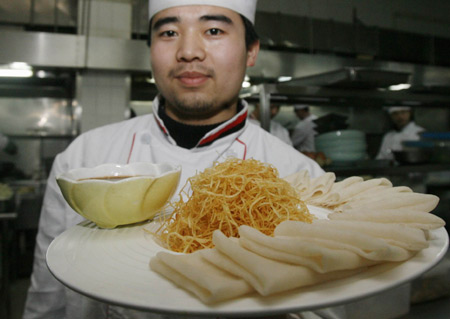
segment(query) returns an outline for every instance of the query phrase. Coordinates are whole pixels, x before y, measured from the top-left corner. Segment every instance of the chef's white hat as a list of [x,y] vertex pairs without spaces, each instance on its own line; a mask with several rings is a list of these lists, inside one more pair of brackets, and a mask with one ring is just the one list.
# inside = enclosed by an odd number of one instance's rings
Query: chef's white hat
[[157,13],[165,9],[178,6],[193,5],[207,5],[223,7],[237,12],[245,17],[254,24],[257,0],[149,0],[149,20]]
[[294,106],[294,110],[300,110],[307,109],[309,106],[305,104],[297,104],[295,105]]
[[391,114],[398,111],[410,111],[411,109],[411,107],[407,106],[393,106],[395,107],[391,107],[387,108],[388,113]]

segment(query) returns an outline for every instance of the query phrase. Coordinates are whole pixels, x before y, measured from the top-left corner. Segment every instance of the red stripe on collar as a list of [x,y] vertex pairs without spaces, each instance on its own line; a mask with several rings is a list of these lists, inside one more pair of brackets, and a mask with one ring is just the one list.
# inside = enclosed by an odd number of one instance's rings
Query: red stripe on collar
[[244,146],[244,149],[243,160],[246,160],[247,150],[247,144],[238,138],[236,138],[236,141],[240,143]]
[[129,164],[133,149],[134,149],[136,134],[135,132],[133,135],[133,136],[131,145],[127,161],[127,164]]
[[200,146],[205,144],[210,143],[218,138],[225,132],[231,129],[240,124],[244,121],[246,120],[248,112],[244,112],[243,114],[239,116],[236,120],[230,123],[222,129],[211,135],[201,140],[198,144]]
[[168,135],[167,129],[165,127],[160,121],[157,116],[154,116],[154,118],[156,122],[159,127],[163,132],[166,135]]

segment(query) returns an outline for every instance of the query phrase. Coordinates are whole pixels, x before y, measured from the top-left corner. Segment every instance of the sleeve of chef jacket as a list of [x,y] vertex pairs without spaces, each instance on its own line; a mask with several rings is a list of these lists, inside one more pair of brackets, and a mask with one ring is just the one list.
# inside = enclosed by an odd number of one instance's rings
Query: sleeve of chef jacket
[[314,151],[315,147],[314,146],[314,138],[315,134],[314,125],[312,122],[299,122],[293,132],[291,137],[292,143],[295,148],[300,151],[306,150],[307,151]]
[[46,319],[61,319],[65,318],[65,308],[66,304],[65,289],[63,285],[55,279],[48,269],[46,263],[46,252],[53,239],[66,230],[69,224],[80,222],[80,217],[76,213],[69,209],[57,185],[55,177],[67,169],[62,163],[62,156],[58,155],[55,160],[48,180],[41,212],[34,256],[33,272],[31,278],[31,284],[28,293],[23,316],[24,319],[35,319],[39,318]]
[[48,180],[39,225],[39,229],[36,241],[34,256],[33,272],[31,278],[31,285],[29,289],[23,319],[40,318],[64,318],[64,312],[63,287],[51,274],[48,269],[46,263],[46,252],[49,245],[54,238],[64,230],[65,223],[64,220],[64,214],[61,213],[65,203],[61,203],[61,199],[57,194],[56,183],[51,181],[55,179],[53,170]]
[[383,136],[380,148],[378,153],[376,157],[376,159],[391,159],[392,157],[390,150],[392,146],[392,141],[391,134],[388,133]]
[[299,144],[300,146],[306,138],[306,135],[302,126],[298,124],[294,129],[292,133],[291,138],[292,143],[295,148],[298,148]]

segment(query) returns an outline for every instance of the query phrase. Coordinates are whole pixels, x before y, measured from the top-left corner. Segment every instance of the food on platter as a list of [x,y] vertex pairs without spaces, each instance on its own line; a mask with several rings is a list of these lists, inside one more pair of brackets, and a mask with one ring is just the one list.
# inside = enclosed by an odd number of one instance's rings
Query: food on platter
[[[411,228],[400,225],[384,224],[378,225],[374,223],[357,222],[318,220],[310,225],[303,223],[283,223],[278,226],[274,234],[276,236],[288,236],[305,240],[311,240],[317,242],[326,247],[337,249],[345,249],[356,253],[361,256],[371,260],[386,261],[402,261],[411,257],[410,251],[417,251],[427,247],[425,236],[421,230]],[[393,234],[392,231],[398,232]]]
[[219,259],[211,258],[207,256],[214,251],[214,249],[204,250],[203,253],[206,259],[219,267],[223,268],[237,276],[243,278],[252,285],[257,292],[264,296],[272,295],[272,294],[318,283],[338,278],[342,278],[355,273],[354,271],[334,271],[321,274],[314,271],[309,268],[282,262],[263,257],[253,252],[243,248],[239,243],[230,238],[226,237],[223,233],[217,230],[214,234],[214,241],[216,250],[227,257]]
[[167,164],[156,164],[143,162],[125,165],[113,164],[104,164],[91,168],[77,168],[64,173],[57,177],[57,182],[66,201],[80,215],[96,223],[100,228],[113,228],[119,225],[125,225],[145,221],[154,217],[172,196],[176,189],[180,178],[181,168]]
[[[284,178],[296,190],[297,198],[308,205],[325,208],[329,213],[327,219],[280,220],[270,232],[265,228],[259,229],[252,224],[240,224],[235,233],[225,233],[219,228],[207,228],[212,234],[212,244],[191,254],[177,254],[166,251],[159,252],[150,261],[151,269],[192,293],[205,303],[210,304],[237,297],[253,292],[266,296],[298,288],[346,277],[383,263],[398,263],[406,261],[429,246],[428,231],[445,226],[445,221],[431,213],[440,199],[433,195],[416,193],[407,187],[394,187],[390,181],[384,178],[365,180],[360,177],[352,177],[336,182],[334,173],[328,173],[316,178],[311,178],[306,170]],[[212,192],[205,191],[207,202]],[[222,280],[218,279],[223,272],[227,274]],[[239,166],[245,161],[233,162]],[[189,219],[192,226],[196,221]]]
[[[336,271],[324,273],[318,273],[307,267],[283,262],[263,257],[242,247],[235,239],[227,237],[219,229],[213,233],[215,248],[200,250],[191,254],[177,255],[162,251],[150,260],[150,268],[159,273],[179,286],[193,293],[205,303],[209,304],[241,296],[255,291],[265,297],[280,292],[346,277],[358,273],[362,269]],[[247,282],[248,286],[243,285],[240,280]],[[215,271],[207,271],[213,266]],[[229,275],[221,277],[222,272]]]
[[242,247],[264,257],[297,265],[305,266],[319,273],[323,273],[337,270],[354,269],[363,266],[374,264],[371,260],[362,257],[352,251],[344,249],[338,249],[324,245],[313,238],[305,240],[305,237],[295,236],[268,236],[248,226],[241,226],[239,242]]
[[431,212],[437,205],[439,200],[437,196],[429,194],[413,193],[401,192],[403,193],[397,193],[387,194],[380,198],[369,198],[357,200],[350,200],[339,209],[339,211],[344,211],[348,209],[354,209],[358,208],[363,209],[371,208],[382,209],[392,209],[407,208],[413,211],[424,212]]
[[413,211],[424,212],[429,213],[438,205],[439,199],[436,195],[416,193],[409,188],[404,186],[393,187],[392,183],[387,178],[380,178],[365,180],[360,177],[353,176],[338,182],[334,182],[330,184],[329,180],[335,177],[333,173],[328,173],[316,178],[310,178],[308,171],[301,171],[284,178],[296,189],[300,196],[307,204],[322,207],[326,207],[338,212],[357,209],[360,210],[377,210],[398,209],[407,208]]
[[272,166],[252,159],[244,160],[230,158],[221,163],[216,162],[213,166],[198,174],[188,179],[184,190],[187,200],[181,196],[179,200],[173,203],[173,213],[162,224],[156,235],[164,247],[176,252],[191,253],[199,249],[209,248],[213,247],[212,237],[214,230],[219,229],[227,236],[232,237],[238,236],[238,229],[240,225],[248,225],[266,234],[270,235],[280,222],[286,220],[297,220],[310,223],[314,217],[308,212],[307,207],[290,184],[278,176],[278,171]]
[[179,255],[163,252],[158,253],[157,256],[151,259],[150,264],[151,268],[194,294],[205,303],[212,303],[238,297],[254,291],[251,285],[244,280],[216,266],[205,259],[202,255],[203,249],[190,254],[185,254]]
[[423,229],[427,230],[436,229],[445,225],[444,220],[434,214],[417,211],[412,210],[406,207],[407,208],[389,209],[382,210],[380,209],[367,210],[355,209],[348,209],[342,212],[330,213],[327,217],[331,220],[365,221],[390,224],[391,223],[402,224],[411,227]]

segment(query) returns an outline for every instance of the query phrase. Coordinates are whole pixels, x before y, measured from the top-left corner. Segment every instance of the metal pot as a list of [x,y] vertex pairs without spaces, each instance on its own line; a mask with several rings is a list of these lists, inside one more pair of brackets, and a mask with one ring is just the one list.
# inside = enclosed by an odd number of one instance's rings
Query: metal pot
[[408,149],[410,150],[394,151],[393,150],[394,157],[397,162],[407,164],[416,164],[425,163],[429,162],[432,153],[428,150],[424,149]]

